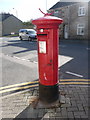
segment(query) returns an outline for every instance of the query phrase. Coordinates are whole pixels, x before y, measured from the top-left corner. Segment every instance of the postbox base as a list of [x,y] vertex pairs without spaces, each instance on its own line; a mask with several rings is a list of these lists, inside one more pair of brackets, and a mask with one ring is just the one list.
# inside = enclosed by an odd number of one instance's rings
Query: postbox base
[[46,86],[39,83],[39,98],[42,102],[49,103],[55,102],[55,101],[59,99],[59,85],[58,84],[51,86]]

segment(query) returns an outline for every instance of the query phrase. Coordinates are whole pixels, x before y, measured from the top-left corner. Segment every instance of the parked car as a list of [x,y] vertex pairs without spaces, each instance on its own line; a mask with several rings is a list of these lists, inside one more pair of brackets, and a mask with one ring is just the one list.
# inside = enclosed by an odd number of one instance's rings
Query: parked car
[[35,30],[31,29],[20,29],[19,32],[19,36],[20,40],[26,40],[33,41],[31,40],[36,39],[36,35],[37,35]]

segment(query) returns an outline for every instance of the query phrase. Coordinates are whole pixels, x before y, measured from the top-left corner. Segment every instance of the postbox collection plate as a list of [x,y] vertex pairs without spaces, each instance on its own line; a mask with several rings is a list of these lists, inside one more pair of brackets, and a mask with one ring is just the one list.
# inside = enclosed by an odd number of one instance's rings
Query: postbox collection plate
[[43,53],[46,54],[46,41],[39,41],[39,53]]

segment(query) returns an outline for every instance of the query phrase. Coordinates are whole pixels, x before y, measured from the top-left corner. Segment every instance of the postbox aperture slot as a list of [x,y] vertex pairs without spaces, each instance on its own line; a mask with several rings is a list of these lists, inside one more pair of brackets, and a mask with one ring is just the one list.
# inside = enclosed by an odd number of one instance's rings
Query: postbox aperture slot
[[47,36],[47,34],[36,34],[39,36]]

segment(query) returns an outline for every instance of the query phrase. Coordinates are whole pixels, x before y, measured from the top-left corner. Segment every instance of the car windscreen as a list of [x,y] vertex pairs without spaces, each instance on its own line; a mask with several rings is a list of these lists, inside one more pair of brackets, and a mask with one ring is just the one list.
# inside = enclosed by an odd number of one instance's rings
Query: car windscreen
[[22,32],[22,33],[27,31],[25,30],[21,30],[18,32]]
[[28,31],[29,34],[36,34],[36,31]]

